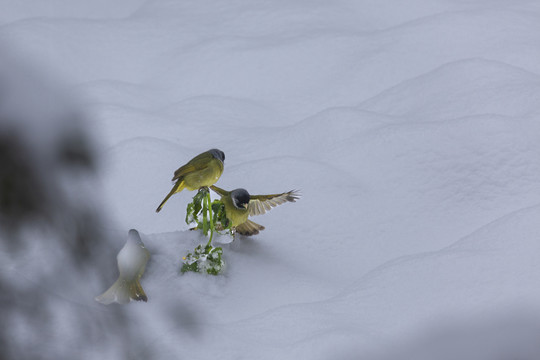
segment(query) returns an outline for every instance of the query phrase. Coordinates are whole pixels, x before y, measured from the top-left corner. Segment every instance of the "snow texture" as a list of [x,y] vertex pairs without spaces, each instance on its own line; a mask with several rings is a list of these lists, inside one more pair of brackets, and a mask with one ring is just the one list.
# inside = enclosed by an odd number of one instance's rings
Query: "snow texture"
[[[69,84],[96,140],[101,178],[92,190],[104,203],[100,213],[108,219],[109,249],[100,255],[108,260],[99,269],[108,279],[68,298],[84,309],[107,316],[123,313],[126,321],[97,327],[104,337],[125,333],[127,358],[178,359],[444,359],[484,360],[540,358],[540,261],[540,3],[527,0],[413,0],[261,1],[173,0],[69,1],[7,0],[0,13],[0,45],[14,57],[23,58],[52,78]],[[245,188],[252,194],[279,193],[299,188],[304,196],[295,204],[285,204],[254,220],[267,228],[253,238],[218,237],[214,243],[223,247],[226,272],[218,277],[179,273],[181,257],[206,240],[184,223],[185,209],[194,192],[175,194],[158,215],[153,210],[170,190],[172,173],[192,157],[213,147],[225,151],[225,170],[217,185],[226,189]],[[141,281],[149,303],[103,306],[92,299],[117,278],[115,258],[130,227],[138,230],[151,257]],[[53,335],[30,340],[53,358],[102,359],[123,353],[111,344],[81,347]],[[51,294],[62,294],[65,284],[60,280],[47,288]],[[58,334],[77,330],[77,324],[65,322]],[[31,261],[37,253],[32,251],[13,262]],[[24,338],[25,328],[19,328],[16,339]],[[62,314],[63,300],[59,299],[57,313]]]

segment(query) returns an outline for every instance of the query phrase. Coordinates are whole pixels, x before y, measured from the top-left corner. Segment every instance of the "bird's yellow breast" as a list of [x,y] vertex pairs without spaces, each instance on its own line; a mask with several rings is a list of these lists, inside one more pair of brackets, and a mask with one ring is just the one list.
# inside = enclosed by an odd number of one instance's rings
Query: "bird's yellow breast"
[[221,199],[224,204],[226,213],[226,217],[231,221],[233,227],[237,226],[247,221],[250,212],[246,209],[239,209],[235,207],[231,198],[229,194],[228,196],[223,196]]

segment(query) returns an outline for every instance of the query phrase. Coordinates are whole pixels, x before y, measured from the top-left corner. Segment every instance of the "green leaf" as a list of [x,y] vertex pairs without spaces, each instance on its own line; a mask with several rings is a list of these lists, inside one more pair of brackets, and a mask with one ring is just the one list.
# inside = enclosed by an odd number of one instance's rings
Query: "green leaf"
[[198,222],[197,221],[197,216],[194,211],[194,205],[193,203],[189,203],[187,206],[186,212],[186,216],[185,220],[186,224],[190,225],[190,224]]
[[230,229],[230,226],[229,221],[226,216],[225,207],[223,203],[219,200],[214,200],[214,201],[211,206],[212,207],[213,215],[213,221],[216,229],[220,228],[221,230],[225,230]]
[[182,266],[181,271],[182,273],[189,272],[200,272],[198,266],[199,265],[195,262],[191,264],[184,263]]
[[203,228],[204,219],[200,219],[203,211],[203,203],[206,196],[209,192],[202,187],[193,198],[192,202],[187,205],[186,212],[186,216],[185,220],[188,225],[195,223],[197,223],[197,227],[201,229]]

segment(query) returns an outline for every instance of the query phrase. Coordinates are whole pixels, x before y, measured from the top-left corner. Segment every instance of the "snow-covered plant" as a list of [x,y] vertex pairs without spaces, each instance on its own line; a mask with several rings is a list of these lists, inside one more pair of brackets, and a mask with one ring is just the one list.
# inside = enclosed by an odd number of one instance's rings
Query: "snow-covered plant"
[[198,245],[195,249],[193,253],[188,253],[183,259],[184,263],[181,269],[182,273],[190,271],[206,273],[212,275],[217,275],[221,272],[225,265],[222,256],[223,251],[221,247],[214,247],[208,244],[203,249],[203,245]]
[[196,225],[194,229],[201,229],[206,237],[210,231],[210,239],[209,243],[211,243],[214,231],[226,230],[230,230],[229,220],[226,217],[224,204],[219,200],[215,200],[211,202],[210,194],[207,188],[201,188],[193,198],[193,201],[187,205],[185,222],[189,225]]
[[189,225],[196,225],[193,230],[201,230],[205,236],[209,236],[209,240],[207,244],[204,248],[200,245],[195,248],[194,252],[187,255],[183,258],[184,262],[181,271],[184,272],[190,271],[207,273],[213,275],[218,275],[223,268],[222,251],[222,247],[213,247],[211,243],[212,241],[214,232],[225,230],[230,234],[230,223],[226,217],[224,204],[219,200],[211,201],[209,190],[206,188],[201,188],[193,198],[193,201],[187,205],[185,222]]

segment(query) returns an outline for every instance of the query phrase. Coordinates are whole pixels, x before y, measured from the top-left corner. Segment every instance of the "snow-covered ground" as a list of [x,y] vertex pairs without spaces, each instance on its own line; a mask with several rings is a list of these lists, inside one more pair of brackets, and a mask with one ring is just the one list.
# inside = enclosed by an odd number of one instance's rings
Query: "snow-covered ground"
[[[129,358],[254,359],[445,359],[539,359],[540,350],[540,132],[540,2],[491,0],[339,0],[335,1],[101,0],[4,0],[0,14],[0,42],[15,55],[29,60],[47,74],[68,83],[85,111],[99,148],[102,175],[95,195],[105,200],[104,212],[116,237],[104,257],[112,259],[123,245],[130,227],[138,229],[151,255],[142,283],[150,301],[123,306],[129,320],[117,326],[99,328],[104,335],[129,330],[135,344]],[[226,152],[225,170],[217,185],[226,189],[243,187],[255,195],[300,189],[303,196],[296,204],[285,204],[254,220],[267,228],[259,236],[234,240],[220,237],[228,269],[219,277],[179,273],[181,257],[205,240],[184,223],[185,207],[194,194],[186,191],[173,196],[158,215],[153,211],[170,189],[173,171],[199,153],[214,147]],[[76,302],[93,311],[115,314],[121,306],[97,304],[87,293],[100,294],[109,283],[62,300]],[[47,351],[81,351],[75,343],[67,347],[57,339],[42,344]],[[104,350],[97,346],[76,356],[101,359]],[[107,275],[111,285],[118,275],[111,260]]]

